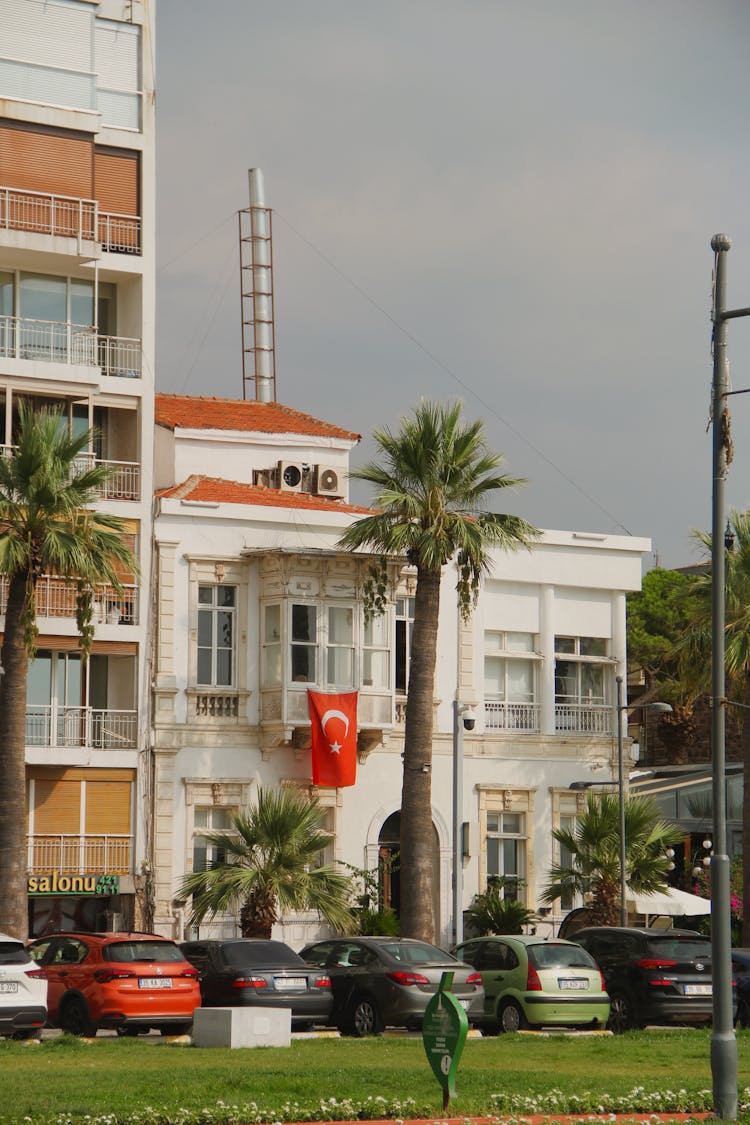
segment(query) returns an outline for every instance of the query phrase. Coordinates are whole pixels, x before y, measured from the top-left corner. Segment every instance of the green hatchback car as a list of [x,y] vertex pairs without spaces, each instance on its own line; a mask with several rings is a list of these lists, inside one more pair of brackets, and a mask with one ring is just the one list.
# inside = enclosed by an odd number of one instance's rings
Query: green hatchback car
[[474,1019],[484,1030],[494,1034],[550,1026],[605,1028],[609,1017],[610,1003],[601,974],[593,958],[580,945],[559,939],[545,940],[537,935],[480,936],[466,941],[453,950],[455,956],[474,967],[481,975],[485,991],[484,1011],[481,1020]]

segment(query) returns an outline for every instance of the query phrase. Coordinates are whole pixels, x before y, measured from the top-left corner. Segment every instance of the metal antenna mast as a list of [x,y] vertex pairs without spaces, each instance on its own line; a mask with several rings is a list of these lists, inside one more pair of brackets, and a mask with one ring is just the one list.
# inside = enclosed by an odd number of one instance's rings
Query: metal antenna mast
[[250,207],[239,211],[240,276],[241,286],[243,398],[265,402],[276,401],[275,345],[272,246],[272,211],[265,205],[262,171],[258,169],[249,169]]

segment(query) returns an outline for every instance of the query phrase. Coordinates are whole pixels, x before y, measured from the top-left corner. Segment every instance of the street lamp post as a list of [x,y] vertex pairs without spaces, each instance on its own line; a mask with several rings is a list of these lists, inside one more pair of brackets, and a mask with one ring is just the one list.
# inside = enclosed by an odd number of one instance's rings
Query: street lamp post
[[713,335],[712,419],[712,537],[711,541],[712,603],[712,752],[713,854],[711,858],[711,927],[713,994],[713,1025],[711,1041],[711,1061],[715,1115],[722,1119],[736,1120],[738,1108],[737,1085],[737,1046],[732,1017],[730,885],[730,864],[727,849],[725,776],[725,573],[724,508],[729,442],[727,320],[750,314],[750,309],[726,310],[725,260],[732,243],[728,235],[718,233],[710,240],[715,256],[714,296],[712,313]]
[[453,900],[452,904],[454,945],[460,944],[463,939],[463,779],[464,757],[464,730],[474,730],[476,717],[472,707],[454,699],[453,708],[453,855],[452,859],[453,873]]

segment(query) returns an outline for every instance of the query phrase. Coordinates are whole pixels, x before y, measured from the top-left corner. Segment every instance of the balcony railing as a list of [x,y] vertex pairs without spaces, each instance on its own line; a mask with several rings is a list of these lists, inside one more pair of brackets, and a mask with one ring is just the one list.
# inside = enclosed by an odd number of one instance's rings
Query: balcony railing
[[28,864],[30,873],[56,871],[62,874],[129,874],[132,869],[132,852],[133,838],[129,835],[100,835],[34,834],[28,836]]
[[140,497],[140,464],[132,462],[103,460],[87,454],[77,458],[75,463],[80,472],[96,465],[107,467],[111,472],[104,484],[95,491],[98,498],[139,501]]
[[604,735],[610,735],[613,731],[613,708],[605,704],[576,703],[564,704],[555,702],[555,727],[557,731],[564,732]]
[[0,319],[0,358],[20,359],[51,363],[72,364],[102,368],[102,374],[130,378],[141,378],[142,350],[141,341],[137,339],[99,335],[87,327],[70,323],[32,319],[3,315]]
[[[138,625],[139,607],[139,587],[133,583],[123,584],[120,593],[110,584],[101,583],[94,586],[94,623],[100,623]],[[75,581],[69,578],[43,574],[36,584],[36,611],[38,617],[63,618],[75,619],[77,588]],[[4,615],[7,607],[8,578],[0,575],[0,615]]]
[[137,711],[97,709],[83,706],[31,705],[26,708],[26,745],[38,747],[87,747],[110,750],[135,748],[137,741]]
[[484,705],[485,725],[487,730],[501,730],[535,732],[540,731],[540,706],[536,703],[496,701],[486,700]]
[[0,229],[19,230],[56,236],[71,237],[100,242],[103,250],[118,253],[141,254],[141,217],[99,211],[97,201],[46,193],[0,187]]

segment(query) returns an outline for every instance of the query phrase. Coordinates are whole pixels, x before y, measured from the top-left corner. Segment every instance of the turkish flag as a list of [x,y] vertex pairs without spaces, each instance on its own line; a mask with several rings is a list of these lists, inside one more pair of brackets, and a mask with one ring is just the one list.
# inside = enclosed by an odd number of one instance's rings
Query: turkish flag
[[307,689],[312,738],[312,778],[315,785],[335,787],[354,786],[356,777],[357,721],[357,692],[339,693],[320,693]]

